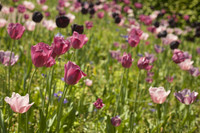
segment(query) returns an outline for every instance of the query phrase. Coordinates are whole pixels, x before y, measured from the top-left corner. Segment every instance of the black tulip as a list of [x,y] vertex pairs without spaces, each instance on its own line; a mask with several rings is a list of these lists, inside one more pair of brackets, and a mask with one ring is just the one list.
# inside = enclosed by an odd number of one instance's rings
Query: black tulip
[[84,30],[84,29],[83,25],[73,24],[71,27],[72,31],[72,35],[74,31],[79,32],[77,33],[82,34]]
[[119,24],[121,22],[121,18],[117,16],[116,18],[115,16],[115,23]]
[[174,41],[170,43],[170,48],[173,50],[178,48],[180,43],[178,41]]
[[159,18],[163,16],[164,15],[161,11],[157,16],[157,18]]
[[115,17],[119,17],[119,14],[114,12],[113,14],[112,12],[112,17],[115,18]]
[[90,14],[93,15],[95,14],[95,9],[94,8],[90,8],[89,11]]
[[32,20],[37,23],[40,23],[43,18],[43,16],[41,12],[37,11],[35,12],[34,12],[32,16]]
[[97,4],[95,5],[100,5],[102,3],[99,1],[95,3]]
[[3,6],[0,4],[0,12]]
[[167,36],[167,32],[166,31],[162,31],[158,33],[160,34],[157,35],[158,38],[162,38],[163,36],[163,38]]
[[84,8],[82,8],[81,11],[82,14],[87,14],[88,13],[88,9]]
[[153,25],[157,28],[159,27],[160,23],[157,21],[155,21]]
[[63,28],[67,27],[70,21],[70,19],[68,17],[64,16],[58,16],[56,19],[56,23],[57,27],[62,28]]
[[92,4],[91,2],[89,5],[89,8],[93,8],[94,6],[93,2]]

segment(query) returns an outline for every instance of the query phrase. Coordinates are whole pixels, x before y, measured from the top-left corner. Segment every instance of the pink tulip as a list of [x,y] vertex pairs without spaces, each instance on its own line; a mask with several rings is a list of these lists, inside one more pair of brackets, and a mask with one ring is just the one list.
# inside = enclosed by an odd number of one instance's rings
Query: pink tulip
[[45,0],[37,0],[37,3],[39,4],[43,4],[47,1]]
[[24,1],[23,4],[27,9],[32,10],[36,7],[35,6],[33,3],[28,1]]
[[59,56],[66,53],[70,48],[70,42],[69,41],[64,39],[63,37],[57,36],[55,38],[54,36],[54,41],[52,45],[53,49],[53,57]]
[[50,67],[54,65],[55,63],[55,61],[52,56],[51,57],[53,51],[53,47],[50,47],[49,45],[42,42],[41,42],[36,45],[31,47],[31,55],[32,61],[36,68],[37,67]]
[[129,35],[128,39],[128,43],[129,43],[131,47],[136,47],[139,43],[140,41],[139,36]]
[[9,8],[4,6],[1,11],[1,12],[5,14],[9,14],[10,13],[10,9]]
[[92,86],[93,82],[92,80],[88,79],[86,79],[85,82],[86,86]]
[[25,26],[28,31],[34,31],[36,24],[35,22],[31,21],[26,21]]
[[130,68],[132,64],[133,59],[132,58],[130,52],[129,54],[125,53],[124,53],[121,59],[122,66],[125,68]]
[[86,20],[85,25],[87,29],[91,29],[93,26],[93,22],[91,21],[87,21]]
[[0,28],[4,27],[6,25],[7,21],[5,19],[1,18],[0,21]]
[[14,7],[10,7],[9,9],[10,13],[14,12]]
[[170,93],[170,90],[166,92],[164,88],[162,87],[157,87],[159,88],[155,87],[150,87],[149,90],[149,92],[151,96],[151,98],[154,103],[161,104],[165,102],[166,98]]
[[8,27],[7,26],[7,31],[11,38],[15,40],[17,40],[21,38],[25,30],[25,27],[18,23],[14,24],[15,23],[10,23]]
[[97,15],[99,19],[100,17],[100,19],[104,17],[104,12],[98,12]]
[[18,7],[17,8],[19,13],[24,13],[26,11],[26,7],[23,5],[18,5]]
[[7,97],[4,98],[6,99],[4,99],[6,103],[8,103],[13,111],[17,113],[24,113],[28,111],[29,109],[34,103],[29,104],[29,94],[27,94],[24,96],[22,96],[17,93],[13,92],[12,95],[12,97],[11,98]]
[[72,47],[76,49],[79,49],[83,47],[83,45],[85,45],[87,43],[88,39],[86,36],[87,35],[79,34],[78,32],[74,31],[73,34],[74,35],[70,37]]
[[65,71],[64,80],[67,84],[72,85],[74,85],[78,83],[80,79],[86,76],[86,75],[85,73],[81,71],[80,67],[74,63],[70,61],[69,60],[67,64],[65,64]]
[[178,64],[182,70],[189,70],[194,67],[193,66],[192,64],[195,62],[190,60],[191,59],[187,59],[182,62]]
[[138,2],[134,3],[134,6],[139,9],[143,8],[142,7],[142,4]]
[[43,11],[45,11],[49,8],[48,7],[47,5],[43,5],[42,8]]
[[150,63],[149,59],[146,57],[142,57],[139,59],[137,64],[139,69],[142,69],[151,70],[152,66],[148,64],[150,64]]
[[189,20],[190,16],[188,15],[184,15],[183,17],[185,21]]

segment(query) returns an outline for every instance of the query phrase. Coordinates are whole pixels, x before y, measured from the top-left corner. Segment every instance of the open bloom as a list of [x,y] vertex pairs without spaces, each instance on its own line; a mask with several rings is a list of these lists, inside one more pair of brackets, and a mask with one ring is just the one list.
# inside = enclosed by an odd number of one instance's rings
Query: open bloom
[[7,97],[4,98],[6,99],[4,99],[6,103],[8,103],[13,111],[19,113],[24,113],[28,111],[29,109],[34,103],[29,104],[29,94],[27,94],[24,96],[22,96],[17,93],[13,92],[12,95],[12,97],[11,98]]
[[93,26],[93,22],[91,21],[87,21],[86,20],[85,25],[87,29],[91,29]]
[[155,87],[150,87],[149,90],[149,92],[151,96],[153,102],[159,104],[161,104],[165,102],[166,98],[170,93],[170,90],[166,92],[164,88],[162,87],[157,87],[159,88]]
[[15,40],[17,40],[21,38],[25,30],[25,27],[18,23],[14,24],[15,23],[10,23],[7,28],[7,31],[11,38]]
[[13,52],[11,56],[11,51],[5,51],[5,52],[1,50],[0,51],[0,61],[3,65],[8,66],[9,66],[9,64],[12,66],[18,61],[19,57],[18,55],[14,55],[14,54]]
[[23,4],[27,9],[32,10],[36,7],[35,6],[32,2],[28,1],[24,1]]
[[93,104],[97,109],[101,109],[104,105],[102,99],[98,98],[96,102],[93,103]]
[[26,21],[25,26],[28,31],[34,31],[36,24],[35,22],[31,21]]
[[76,49],[79,49],[83,47],[83,45],[85,45],[87,43],[88,39],[86,36],[87,35],[79,34],[78,32],[74,31],[73,34],[74,35],[70,37],[72,47]]
[[173,52],[172,60],[176,63],[180,63],[184,61],[185,60],[185,56],[183,52],[181,50],[177,49],[176,48]]
[[36,45],[31,47],[31,57],[33,64],[37,67],[50,67],[54,65],[55,63],[55,61],[51,55],[52,55],[53,49],[53,48],[49,46],[49,45],[42,42],[41,42]]
[[85,73],[81,71],[80,67],[74,63],[70,61],[69,60],[67,64],[65,64],[65,71],[64,80],[67,84],[72,85],[77,84],[81,78],[85,77],[86,75]]
[[150,60],[146,57],[142,57],[139,59],[137,64],[139,69],[142,69],[151,70],[152,66],[150,65],[148,64],[150,64]]
[[189,70],[194,66],[192,64],[195,62],[190,60],[191,59],[186,59],[186,60],[178,64],[182,70]]
[[69,41],[64,39],[63,37],[57,36],[55,38],[54,36],[54,41],[52,45],[53,49],[53,56],[52,54],[53,57],[58,56],[64,54],[69,50],[70,46],[70,42]]
[[1,18],[0,21],[0,28],[4,27],[6,25],[7,21],[6,20]]
[[122,65],[122,66],[126,68],[130,68],[132,64],[133,59],[132,58],[130,52],[129,54],[125,53],[124,53],[121,59]]
[[119,116],[115,116],[117,117],[113,117],[111,120],[112,125],[116,127],[120,125],[121,124],[121,120]]
[[174,93],[175,96],[180,102],[185,104],[188,105],[194,102],[198,94],[198,93],[193,91],[192,93],[189,89],[185,89],[181,91],[179,91]]
[[133,35],[129,35],[128,39],[128,43],[129,43],[131,47],[136,47],[139,43],[140,41],[139,36]]

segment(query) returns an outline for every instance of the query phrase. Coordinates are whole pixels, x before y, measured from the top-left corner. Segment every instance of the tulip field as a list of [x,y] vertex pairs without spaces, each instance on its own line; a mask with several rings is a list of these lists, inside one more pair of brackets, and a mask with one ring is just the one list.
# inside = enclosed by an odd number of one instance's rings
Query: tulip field
[[200,93],[200,2],[197,0],[179,0],[175,1],[167,0],[153,1],[155,0],[112,0],[0,0],[0,133],[200,133],[200,103],[198,94]]

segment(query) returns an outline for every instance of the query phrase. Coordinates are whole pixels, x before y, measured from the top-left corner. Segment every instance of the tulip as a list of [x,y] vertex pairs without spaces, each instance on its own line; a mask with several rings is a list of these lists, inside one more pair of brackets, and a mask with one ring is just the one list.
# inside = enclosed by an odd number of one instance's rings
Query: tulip
[[129,54],[125,53],[124,53],[121,59],[122,66],[126,68],[130,68],[132,64],[133,59],[132,58],[130,52]]
[[154,50],[155,48],[156,53],[161,53],[165,50],[164,47],[162,47],[158,45],[154,45]]
[[128,39],[128,43],[129,43],[131,47],[136,47],[138,45],[140,41],[139,36],[135,36],[129,35]]
[[4,99],[6,103],[8,103],[13,111],[17,113],[24,113],[28,111],[29,109],[34,103],[29,104],[29,94],[27,94],[24,96],[22,96],[17,93],[13,92],[12,95],[12,97],[11,98],[7,97],[4,98],[6,99]]
[[191,67],[189,71],[192,76],[196,77],[200,76],[200,73],[199,68],[195,67],[192,67],[192,69]]
[[19,13],[24,13],[26,11],[26,7],[23,5],[18,5],[18,7],[17,8]]
[[28,1],[24,1],[23,4],[27,9],[32,10],[36,7],[35,6],[33,3]]
[[78,83],[80,79],[86,76],[86,75],[85,73],[81,71],[80,67],[74,63],[73,63],[70,61],[69,60],[67,64],[65,64],[65,71],[64,80],[67,84],[72,85],[74,85]]
[[70,21],[70,19],[68,17],[64,16],[58,16],[56,19],[56,23],[57,27],[62,28],[63,28],[67,27]]
[[0,53],[0,61],[3,65],[8,66],[9,66],[9,64],[12,66],[18,61],[19,57],[18,55],[14,55],[14,54],[13,52],[11,56],[11,51],[7,51],[5,52],[1,50]]
[[29,15],[28,14],[24,14],[24,19],[27,20],[29,19]]
[[102,99],[98,98],[96,102],[93,103],[93,104],[97,109],[101,109],[104,105]]
[[87,29],[91,29],[93,26],[93,22],[89,21],[87,21],[86,20],[85,25]]
[[182,103],[188,105],[194,102],[198,94],[198,93],[193,91],[192,93],[189,89],[185,89],[181,91],[179,91],[174,93],[174,96]]
[[100,19],[104,17],[104,12],[98,12],[97,15],[99,19],[100,17]]
[[74,35],[70,37],[72,47],[76,49],[79,49],[83,47],[83,45],[85,45],[87,43],[88,39],[86,36],[87,35],[79,34],[78,32],[74,31],[73,34]]
[[4,27],[6,25],[7,21],[4,19],[0,19],[0,28]]
[[119,126],[120,126],[121,122],[121,120],[119,116],[115,116],[117,117],[113,117],[111,120],[112,125],[116,127]]
[[69,41],[64,39],[63,37],[57,36],[55,38],[54,36],[54,41],[52,45],[53,49],[53,57],[58,56],[64,54],[69,50],[70,46],[70,42]]
[[86,86],[92,86],[93,82],[92,80],[88,79],[86,79],[85,82]]
[[195,62],[190,60],[191,59],[187,59],[182,62],[178,64],[182,70],[189,70],[194,67],[193,66],[192,64]]
[[43,16],[41,12],[37,11],[35,11],[32,16],[32,20],[37,23],[40,23],[43,18]]
[[166,98],[170,93],[170,90],[166,92],[164,88],[162,87],[157,87],[159,88],[155,87],[150,87],[149,90],[149,92],[151,96],[151,98],[154,103],[161,104],[165,102]]
[[139,69],[144,69],[149,70],[153,67],[150,65],[149,64],[150,62],[148,58],[146,57],[142,57],[139,59],[137,64]]
[[55,60],[52,57],[53,47],[51,47],[48,45],[42,42],[38,43],[37,45],[33,46],[31,46],[31,57],[32,61],[36,68],[37,67],[50,67],[54,65],[55,64]]
[[142,4],[138,2],[134,3],[134,5],[137,9],[141,9],[142,8]]
[[83,25],[73,24],[71,27],[72,31],[72,35],[75,31],[78,32],[80,34],[82,34],[84,30],[84,29]]
[[176,63],[180,63],[184,61],[185,60],[185,56],[183,52],[181,50],[177,49],[176,48],[173,52],[172,60]]
[[29,31],[34,31],[36,24],[35,22],[31,21],[26,21],[25,24],[26,29]]
[[21,38],[25,30],[25,27],[18,23],[14,24],[15,23],[10,23],[8,26],[7,31],[11,38],[15,40],[17,40]]

